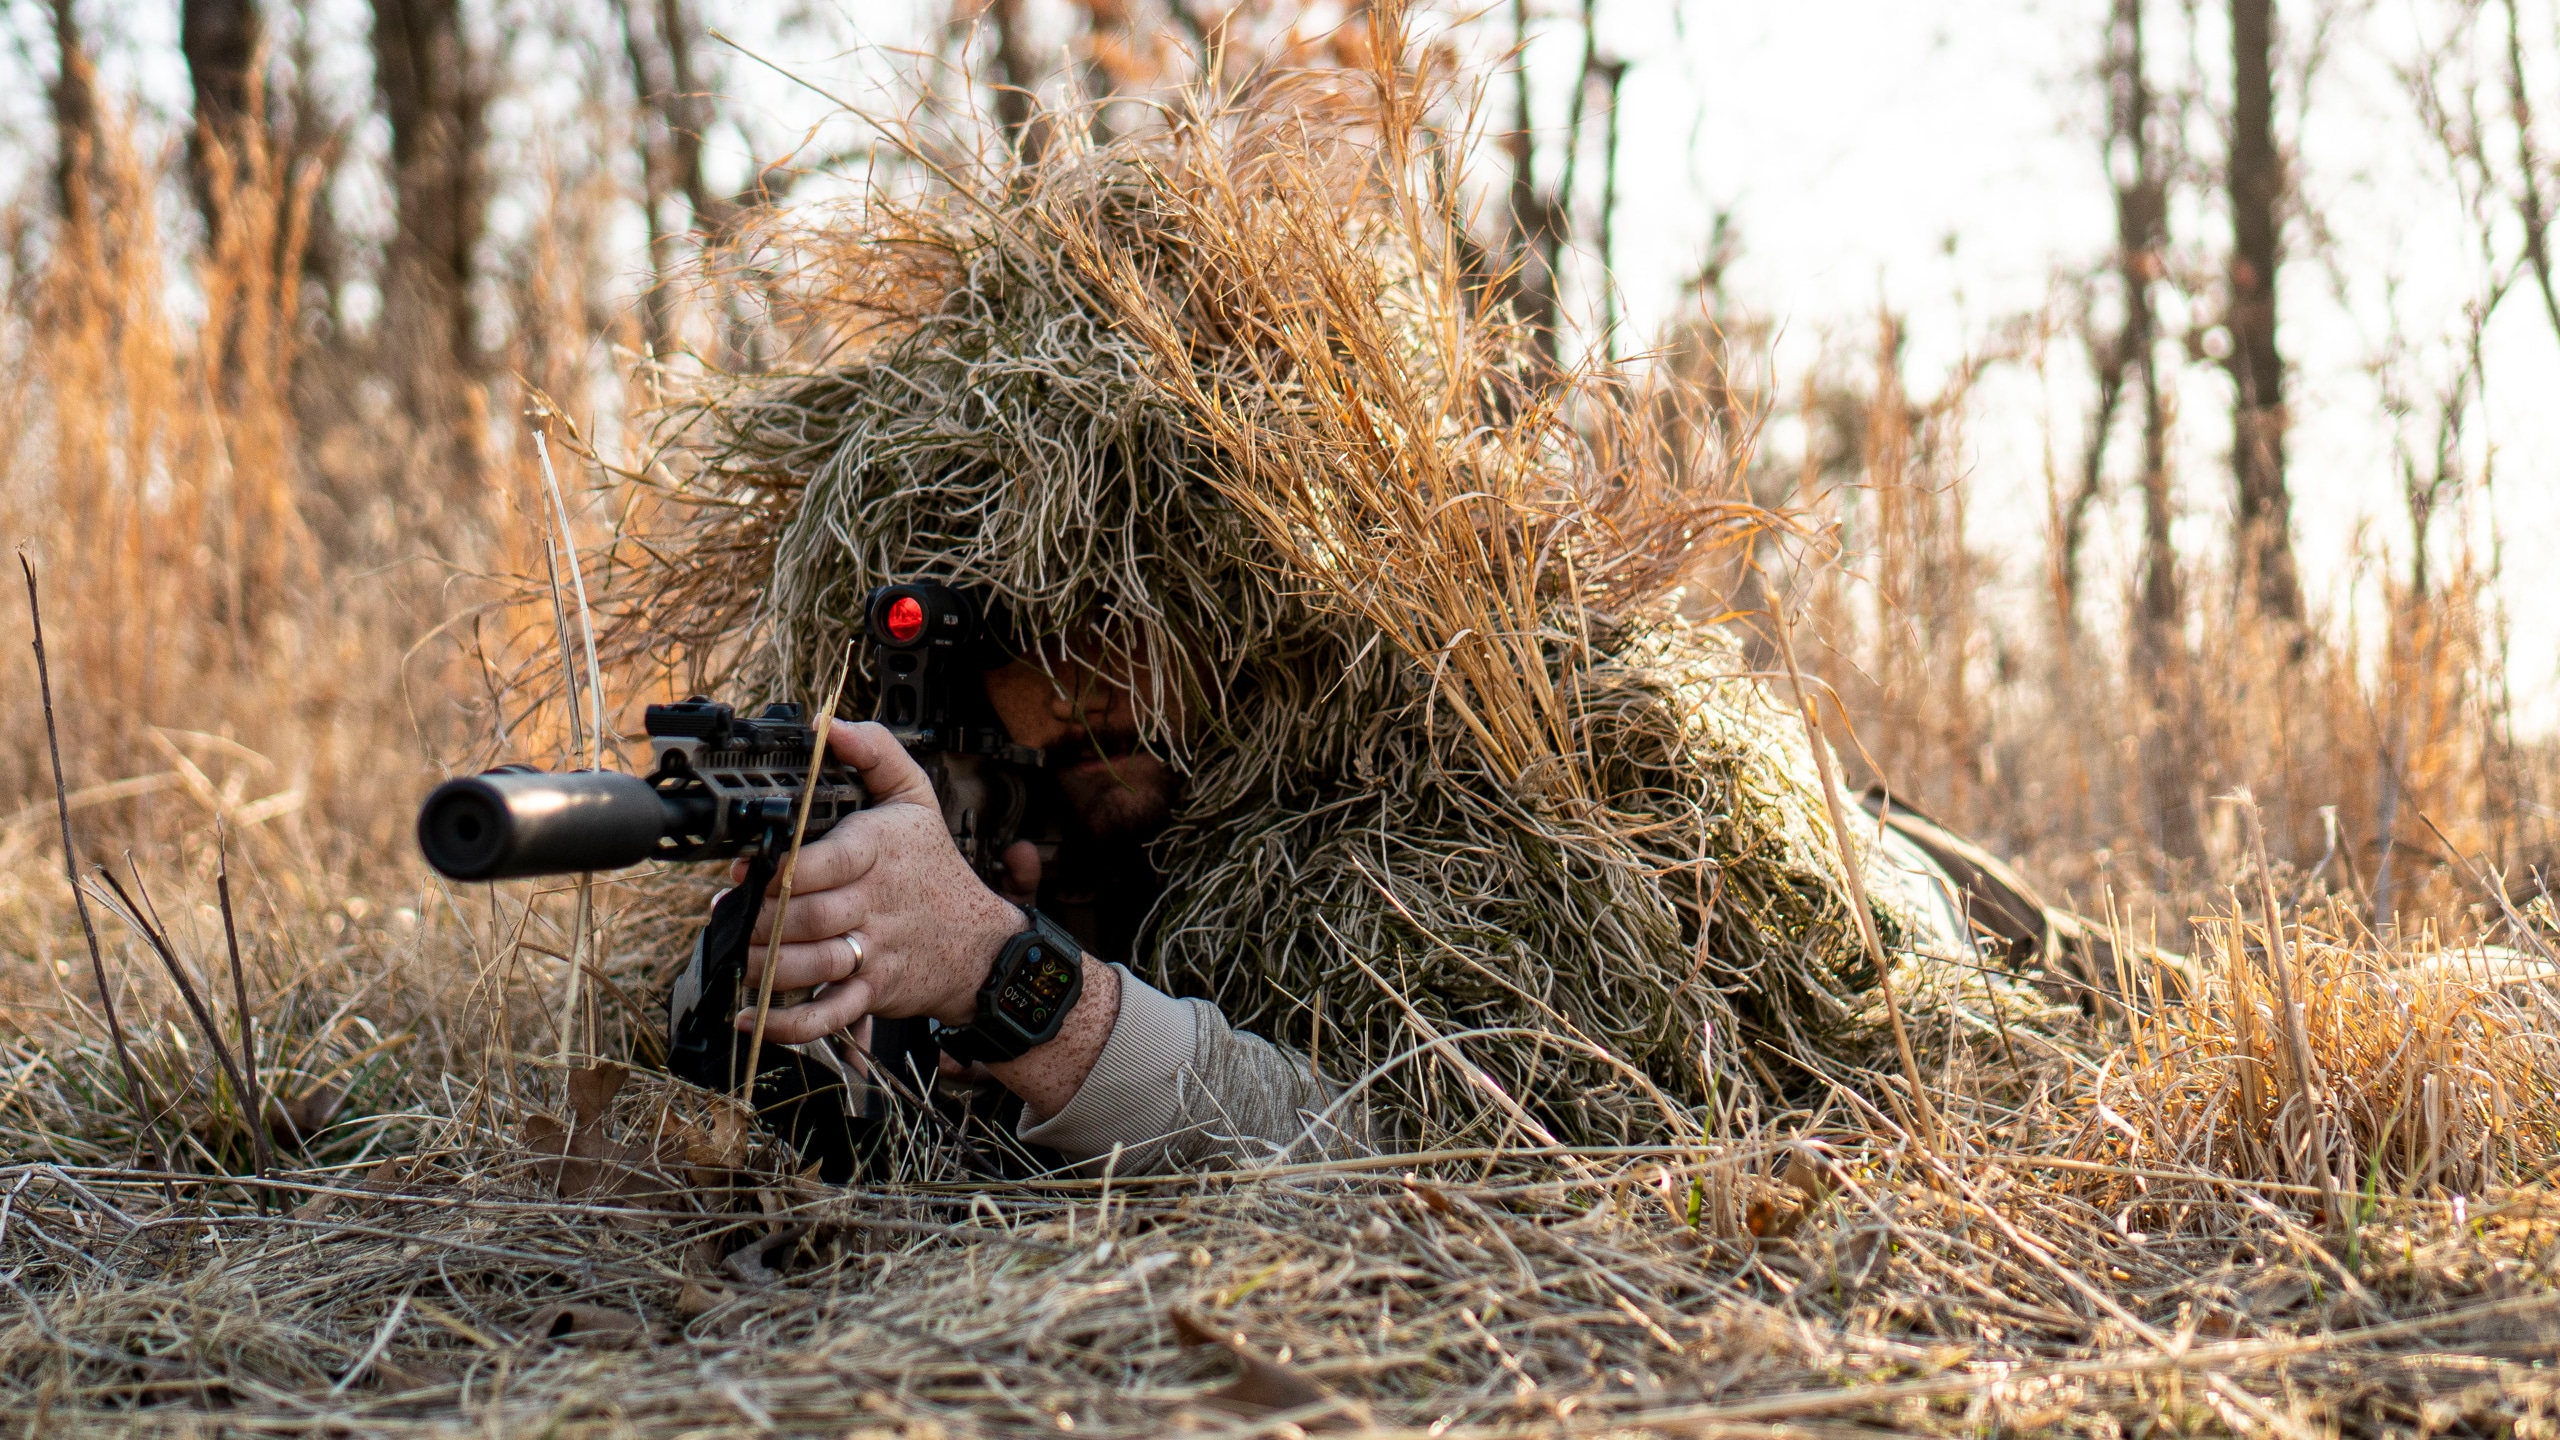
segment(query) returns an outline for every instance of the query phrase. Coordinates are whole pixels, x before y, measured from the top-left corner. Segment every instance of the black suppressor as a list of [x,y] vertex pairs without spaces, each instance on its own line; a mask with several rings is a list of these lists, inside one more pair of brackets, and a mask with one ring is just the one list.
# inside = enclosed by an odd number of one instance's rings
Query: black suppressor
[[[648,706],[645,722],[657,763],[650,777],[603,771],[545,773],[517,765],[445,782],[428,795],[418,818],[418,839],[429,864],[452,879],[482,881],[616,869],[651,859],[680,862],[750,856],[788,840],[790,822],[806,784],[816,736],[799,705],[775,703],[754,719],[741,719],[727,706],[699,696],[679,704]],[[822,766],[805,832],[813,841],[866,803],[863,787],[851,771],[830,757]]]

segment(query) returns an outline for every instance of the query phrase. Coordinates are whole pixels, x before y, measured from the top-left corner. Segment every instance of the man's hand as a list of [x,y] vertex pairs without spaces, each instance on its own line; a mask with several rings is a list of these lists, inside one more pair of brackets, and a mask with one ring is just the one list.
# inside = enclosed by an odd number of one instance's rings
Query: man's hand
[[[835,755],[858,771],[873,803],[801,849],[774,982],[777,992],[827,983],[832,988],[814,1001],[769,1012],[767,1041],[786,1044],[816,1040],[868,1015],[896,1018],[929,1015],[956,1026],[975,1018],[975,996],[1005,942],[1025,927],[1023,912],[982,884],[953,844],[927,777],[885,727],[833,720],[828,741]],[[758,985],[769,954],[777,879],[758,922],[748,960],[748,982]],[[755,1022],[751,1004],[738,1016],[738,1029],[751,1032]]]

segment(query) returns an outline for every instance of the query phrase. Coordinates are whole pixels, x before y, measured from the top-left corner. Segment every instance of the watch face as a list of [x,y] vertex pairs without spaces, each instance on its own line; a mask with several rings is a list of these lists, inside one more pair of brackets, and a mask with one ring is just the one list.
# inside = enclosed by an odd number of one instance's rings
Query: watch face
[[1043,940],[1028,946],[1022,964],[997,995],[997,1008],[1006,1020],[1029,1036],[1046,1038],[1071,992],[1080,972],[1080,956],[1065,954]]

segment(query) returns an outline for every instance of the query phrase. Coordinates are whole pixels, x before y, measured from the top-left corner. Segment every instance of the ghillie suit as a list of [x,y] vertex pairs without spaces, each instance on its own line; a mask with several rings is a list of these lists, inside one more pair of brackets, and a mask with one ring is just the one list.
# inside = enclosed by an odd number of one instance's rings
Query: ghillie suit
[[[1168,992],[1212,998],[1233,1023],[1305,1051],[1335,1081],[1365,1080],[1373,1107],[1407,1143],[1627,1143],[1695,1130],[1707,1106],[1806,1080],[1804,1067],[1876,1056],[1875,977],[1854,923],[1801,718],[1766,694],[1728,639],[1676,619],[1676,586],[1711,546],[1743,539],[1769,518],[1690,480],[1662,398],[1603,375],[1552,376],[1482,273],[1417,144],[1415,91],[1390,69],[1294,82],[1247,108],[1189,115],[1156,134],[941,183],[924,199],[874,194],[784,242],[804,264],[798,292],[834,350],[801,374],[729,378],[684,414],[689,531],[647,579],[646,628],[705,654],[724,647],[772,689],[804,689],[831,667],[874,584],[934,578],[999,596],[1023,629],[1147,659],[1149,741],[1188,778],[1171,827],[1154,847],[1167,881],[1135,968]],[[1888,946],[1905,934],[1907,913],[1882,896],[1873,907]]]

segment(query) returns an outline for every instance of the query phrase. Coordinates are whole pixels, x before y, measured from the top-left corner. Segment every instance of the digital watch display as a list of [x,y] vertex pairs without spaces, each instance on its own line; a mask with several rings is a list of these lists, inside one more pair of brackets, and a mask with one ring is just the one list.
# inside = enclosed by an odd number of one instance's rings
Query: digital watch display
[[1028,910],[1030,927],[1007,942],[978,993],[976,1017],[968,1026],[941,1030],[937,1037],[943,1049],[966,1061],[1001,1062],[1015,1059],[1055,1038],[1082,993],[1082,947],[1068,931],[1036,910]]

